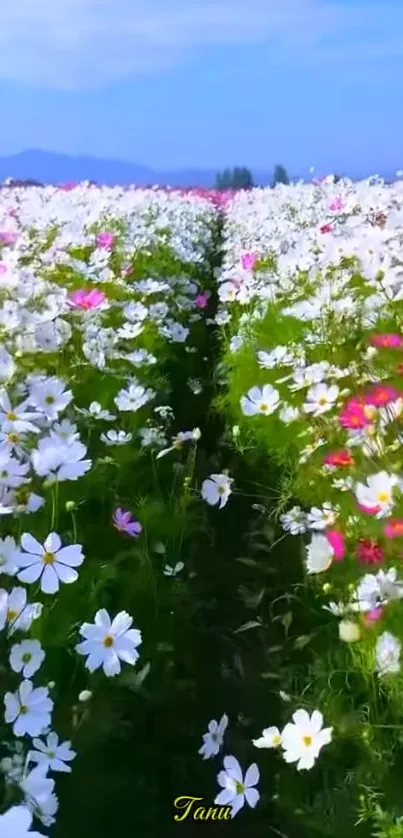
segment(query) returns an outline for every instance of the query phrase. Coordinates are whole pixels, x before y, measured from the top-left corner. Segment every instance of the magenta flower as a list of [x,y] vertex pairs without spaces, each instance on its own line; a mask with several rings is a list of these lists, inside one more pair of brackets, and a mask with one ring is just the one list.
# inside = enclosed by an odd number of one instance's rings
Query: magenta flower
[[372,345],[376,347],[387,348],[397,348],[403,346],[403,341],[402,337],[398,334],[394,333],[385,333],[383,334],[375,334],[371,335],[369,340]]
[[0,231],[0,244],[11,244],[15,242],[17,238],[17,234],[15,232],[9,231]]
[[70,297],[71,303],[76,307],[88,310],[98,307],[105,299],[105,294],[97,289],[93,289],[89,291],[81,289],[72,293]]
[[363,618],[364,622],[367,626],[371,625],[377,621],[382,617],[384,608],[380,607],[375,607],[365,614],[364,614]]
[[113,524],[118,531],[123,532],[133,537],[138,537],[142,530],[142,525],[137,521],[132,518],[130,511],[117,508],[113,515]]
[[332,211],[337,212],[342,211],[344,207],[344,203],[342,199],[343,198],[337,197],[333,199],[329,205],[329,209]]
[[210,294],[207,290],[198,294],[195,298],[195,305],[199,308],[205,308],[207,305]]
[[112,233],[106,232],[105,231],[98,234],[96,238],[96,243],[98,247],[102,248],[107,249],[112,247],[114,243],[114,237]]
[[256,263],[257,257],[256,253],[252,252],[246,252],[241,256],[242,268],[245,270],[252,270]]
[[326,532],[326,536],[334,552],[334,559],[338,561],[344,560],[345,552],[345,541],[342,532],[335,530],[330,530]]

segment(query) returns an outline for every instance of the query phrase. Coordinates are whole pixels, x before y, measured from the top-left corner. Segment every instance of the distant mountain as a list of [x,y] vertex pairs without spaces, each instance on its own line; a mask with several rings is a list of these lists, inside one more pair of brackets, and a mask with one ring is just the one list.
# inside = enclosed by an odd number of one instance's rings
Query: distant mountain
[[[179,187],[197,186],[206,187],[214,186],[216,170],[187,169],[174,171],[155,171],[139,164],[110,159],[103,159],[90,156],[73,156],[40,150],[27,150],[14,155],[0,158],[0,183],[9,178],[21,181],[29,179],[47,184],[57,184],[68,182],[92,181],[104,185],[155,185]],[[257,183],[264,185],[270,181],[270,174],[260,175],[256,174]]]

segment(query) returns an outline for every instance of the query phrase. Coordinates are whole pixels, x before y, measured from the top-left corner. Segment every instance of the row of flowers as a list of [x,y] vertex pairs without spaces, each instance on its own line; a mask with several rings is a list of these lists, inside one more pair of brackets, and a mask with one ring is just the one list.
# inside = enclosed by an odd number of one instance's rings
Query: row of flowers
[[[322,626],[331,635],[334,649],[340,641],[352,644],[348,668],[373,684],[364,731],[368,741],[377,736],[377,748],[382,752],[382,737],[378,735],[377,693],[390,696],[386,727],[400,729],[399,706],[396,695],[401,676],[403,572],[403,472],[401,459],[403,404],[403,259],[403,183],[387,186],[377,178],[358,183],[327,178],[319,182],[238,194],[227,208],[224,229],[224,260],[218,286],[219,305],[215,320],[222,330],[223,365],[229,381],[224,405],[232,428],[233,444],[241,454],[256,446],[269,461],[281,468],[284,478],[275,512],[283,533],[303,539],[307,590],[315,608],[322,609]],[[314,688],[304,694],[312,711],[320,697],[322,712],[328,708],[335,735],[345,726],[321,680],[317,697]]]
[[[147,526],[147,499],[156,504],[159,520],[165,504],[159,481],[175,486],[175,501],[190,490],[191,470],[180,488],[171,454],[188,444],[191,464],[200,434],[198,428],[180,430],[171,402],[170,366],[180,354],[189,359],[188,398],[202,391],[202,382],[191,377],[192,358],[197,351],[193,336],[209,297],[203,282],[210,269],[205,259],[213,244],[216,209],[208,197],[151,190],[96,189],[80,186],[74,189],[4,189],[0,201],[0,562],[1,568],[0,621],[6,689],[1,768],[6,779],[8,801],[20,802],[0,817],[0,835],[25,836],[34,815],[46,826],[53,825],[59,805],[51,772],[70,772],[75,753],[70,739],[60,738],[53,728],[53,708],[66,695],[66,685],[53,680],[51,671],[62,654],[82,656],[89,675],[101,669],[107,677],[120,675],[122,664],[136,664],[143,634],[125,609],[142,602],[141,569],[153,560],[162,579],[179,574],[184,567]],[[81,673],[81,688],[73,716],[91,701],[93,686]],[[211,503],[220,500],[213,480],[204,484],[204,493]],[[120,575],[114,594],[112,556]],[[65,723],[73,726],[71,706],[65,714]],[[63,594],[74,582],[78,594]]]

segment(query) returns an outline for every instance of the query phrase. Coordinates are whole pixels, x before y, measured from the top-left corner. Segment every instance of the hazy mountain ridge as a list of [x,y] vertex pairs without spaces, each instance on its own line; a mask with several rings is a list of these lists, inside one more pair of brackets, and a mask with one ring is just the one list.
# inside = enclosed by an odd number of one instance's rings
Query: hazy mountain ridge
[[[68,182],[93,181],[102,185],[137,185],[141,186],[152,185],[179,187],[199,186],[212,188],[215,184],[217,169],[189,169],[166,171],[158,171],[143,165],[117,159],[100,158],[89,155],[74,155],[34,149],[8,156],[0,156],[0,183],[9,178],[20,181],[31,180],[46,184],[59,184]],[[253,170],[255,184],[263,186],[268,185],[272,182],[273,170],[264,172]],[[378,172],[387,182],[396,181],[396,171]],[[372,172],[350,175],[355,179],[368,177]],[[289,172],[291,180],[296,181],[299,176]],[[303,179],[308,180],[313,176],[307,173]]]
[[[35,180],[42,183],[55,184],[88,180],[105,185],[127,185],[134,184],[142,186],[156,184],[163,186],[185,187],[190,186],[213,187],[215,182],[216,170],[190,169],[167,171],[158,171],[139,164],[113,159],[100,158],[83,155],[76,156],[39,150],[27,150],[14,155],[0,157],[0,183],[9,178],[16,180]],[[264,185],[270,183],[271,173],[256,173],[254,175],[258,183]]]

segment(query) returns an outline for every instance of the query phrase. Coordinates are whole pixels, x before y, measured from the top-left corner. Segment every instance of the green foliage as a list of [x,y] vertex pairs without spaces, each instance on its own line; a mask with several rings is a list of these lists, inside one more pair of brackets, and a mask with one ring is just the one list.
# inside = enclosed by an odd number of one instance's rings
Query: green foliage
[[245,167],[236,167],[231,170],[229,168],[217,173],[216,180],[216,188],[223,191],[228,190],[249,189],[253,187],[253,176],[249,169]]
[[277,184],[281,184],[288,185],[289,183],[289,178],[286,170],[284,166],[280,164],[277,164],[274,170],[273,179],[273,187]]

